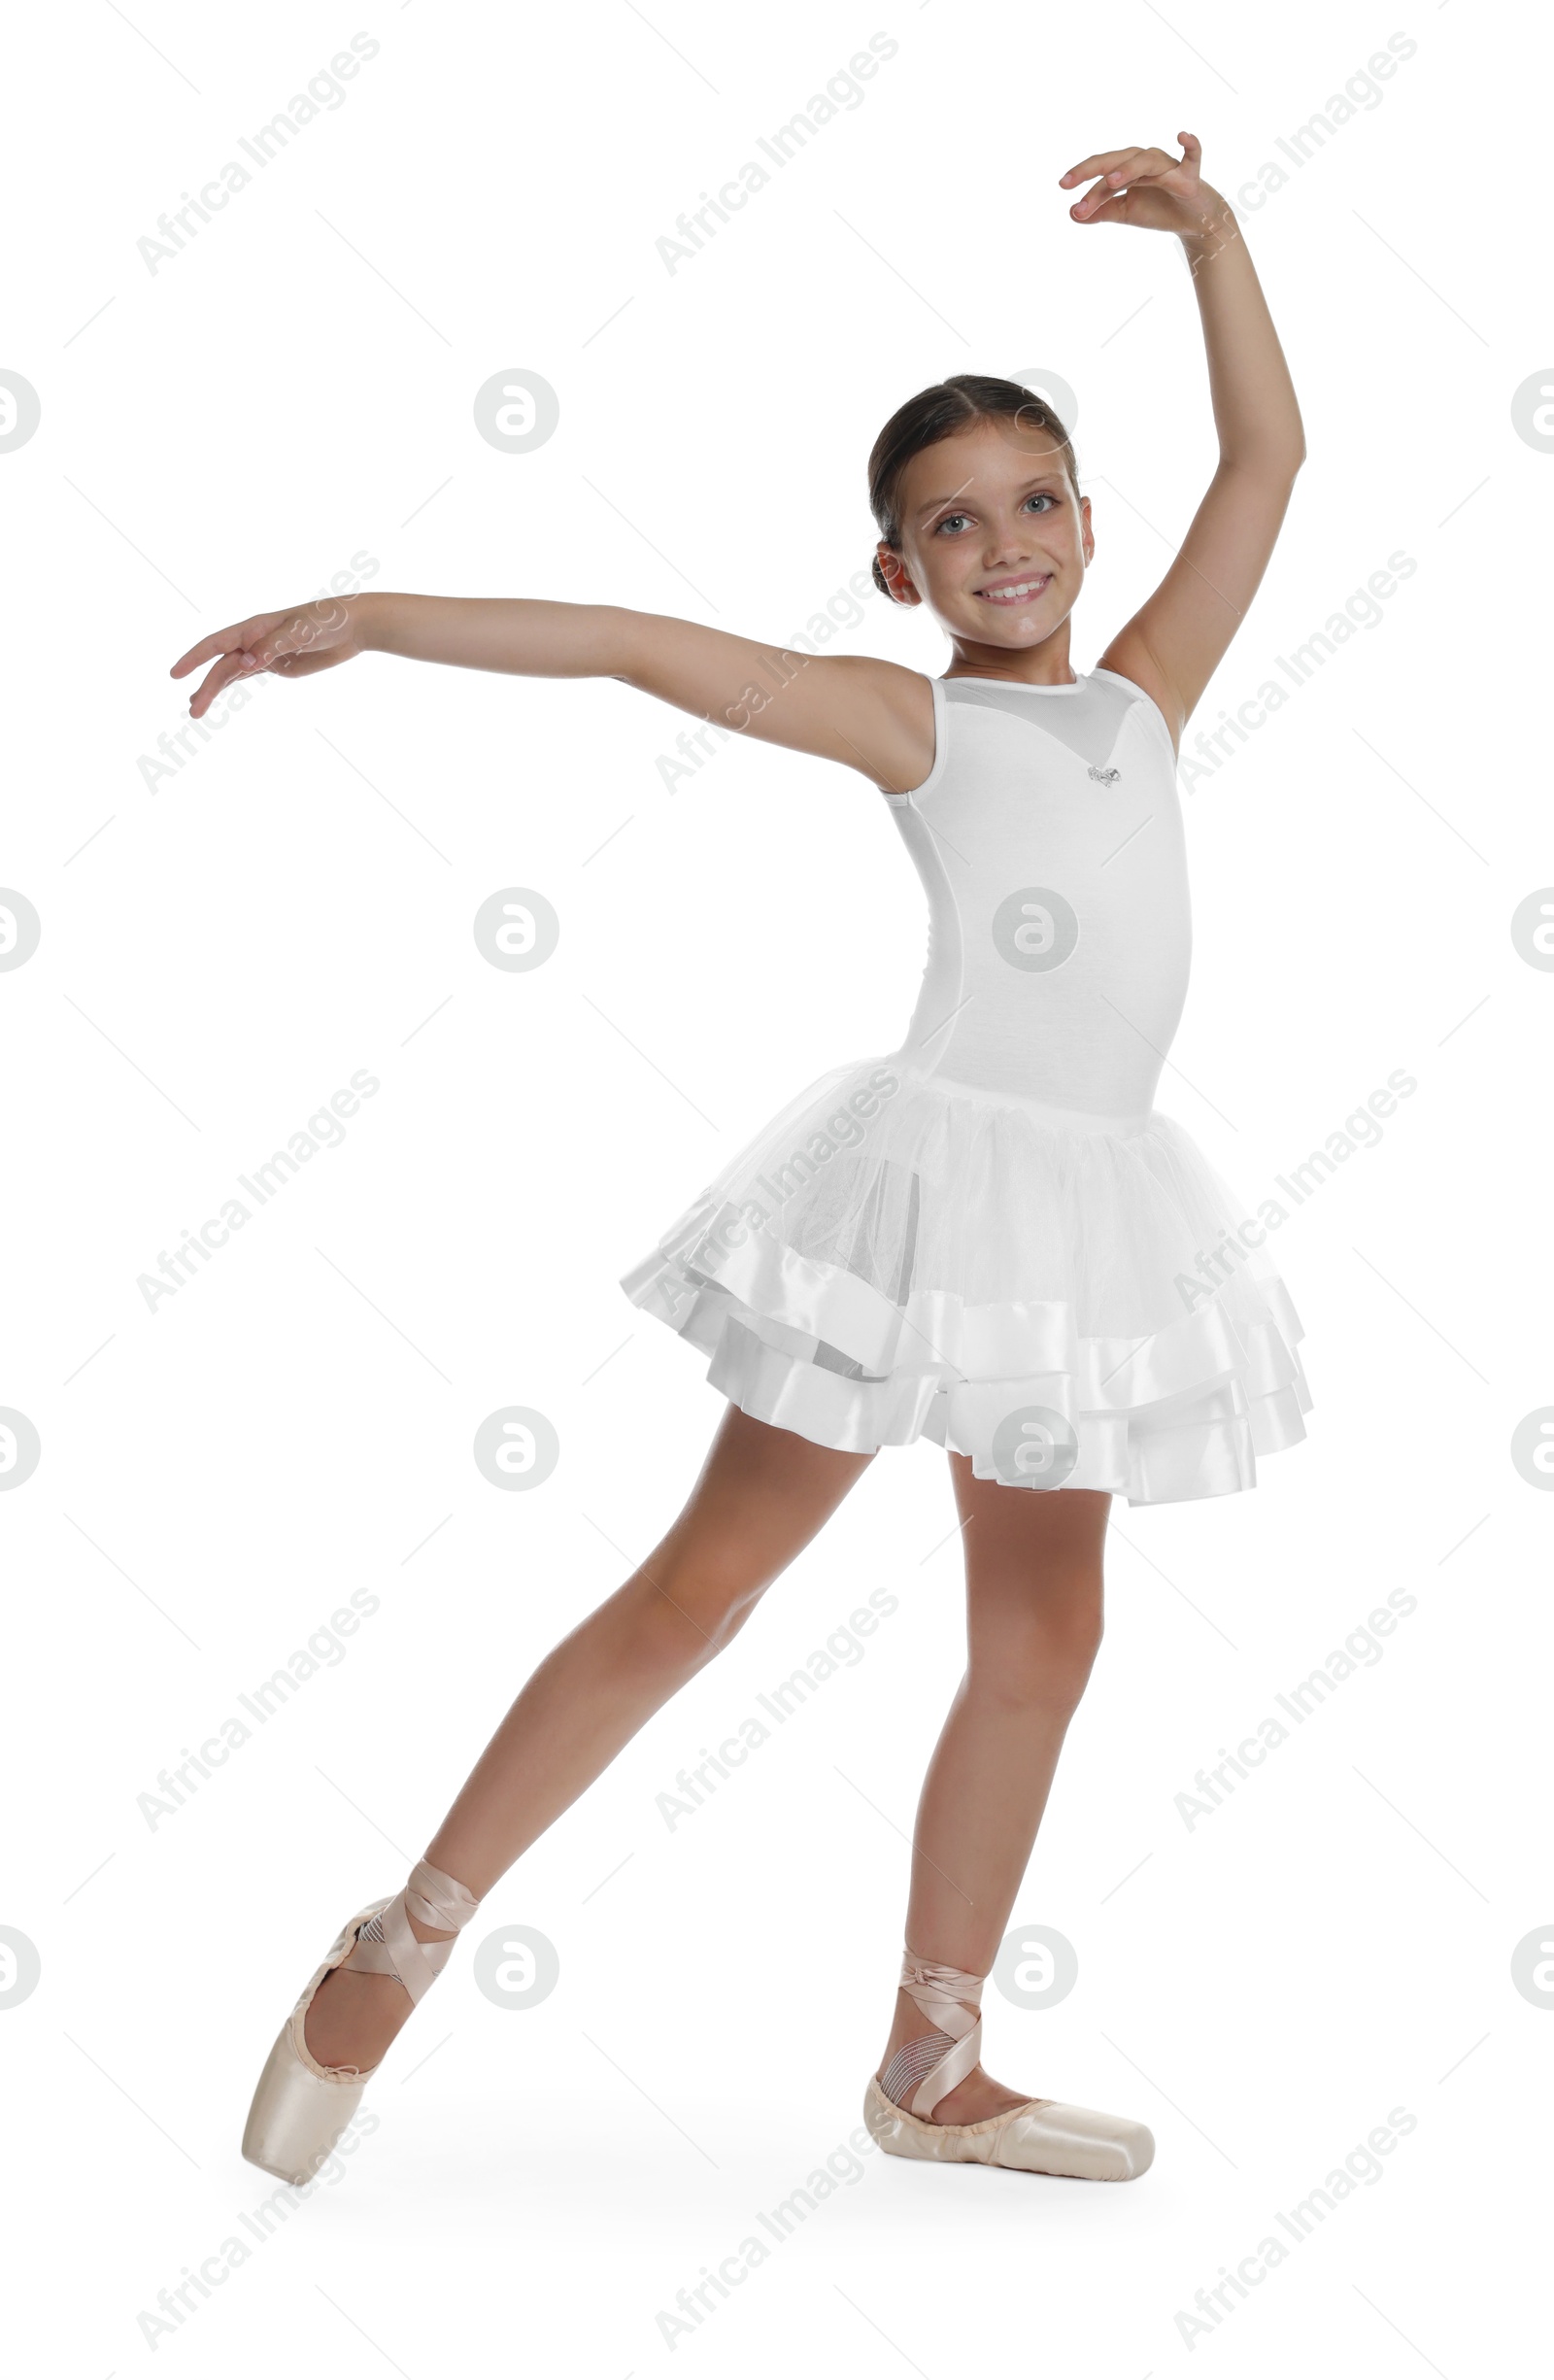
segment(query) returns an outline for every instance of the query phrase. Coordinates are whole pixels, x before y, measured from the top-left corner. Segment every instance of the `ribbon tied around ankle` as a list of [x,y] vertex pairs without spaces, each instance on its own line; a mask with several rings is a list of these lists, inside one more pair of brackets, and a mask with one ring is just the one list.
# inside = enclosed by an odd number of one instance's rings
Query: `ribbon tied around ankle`
[[[900,1983],[932,2026],[951,2037],[953,2045],[923,2078],[910,2103],[912,2114],[930,2119],[935,2104],[968,2075],[981,2060],[980,1998],[985,1979],[946,1964],[919,1958],[908,1950],[903,1956]],[[970,2000],[974,2014],[962,2004]]]
[[452,1940],[422,1942],[411,1929],[411,1916],[426,1926],[456,1934],[475,1916],[480,1901],[460,1883],[423,1859],[417,1862],[403,1890],[379,1915],[382,1942],[359,1936],[353,1962],[356,1969],[393,1975],[418,2005],[447,1962],[453,1948]]
[[459,1931],[476,1915],[480,1901],[461,1884],[422,1858],[413,1869],[404,1893],[408,1914],[436,1930]]

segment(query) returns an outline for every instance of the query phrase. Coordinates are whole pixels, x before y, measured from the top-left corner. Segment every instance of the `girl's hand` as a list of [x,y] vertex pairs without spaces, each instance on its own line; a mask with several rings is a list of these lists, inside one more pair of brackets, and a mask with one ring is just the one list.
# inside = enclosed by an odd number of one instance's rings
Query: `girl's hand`
[[188,714],[197,720],[231,680],[267,671],[287,677],[307,674],[344,663],[366,648],[358,606],[336,598],[252,617],[204,638],[173,664],[169,674],[177,679],[213,659],[217,663],[193,694]]
[[1071,219],[1081,222],[1103,221],[1172,232],[1193,244],[1233,230],[1233,218],[1223,197],[1199,179],[1200,142],[1188,131],[1177,134],[1184,154],[1177,160],[1159,148],[1130,148],[1093,154],[1061,177],[1060,188],[1098,177],[1093,186],[1070,209]]

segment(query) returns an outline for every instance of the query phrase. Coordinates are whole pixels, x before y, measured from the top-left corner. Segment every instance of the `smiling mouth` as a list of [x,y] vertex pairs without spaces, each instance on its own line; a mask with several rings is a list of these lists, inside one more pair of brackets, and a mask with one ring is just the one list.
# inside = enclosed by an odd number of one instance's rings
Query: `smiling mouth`
[[1052,575],[1048,573],[975,591],[978,599],[1005,607],[1014,607],[1039,596],[1050,583]]

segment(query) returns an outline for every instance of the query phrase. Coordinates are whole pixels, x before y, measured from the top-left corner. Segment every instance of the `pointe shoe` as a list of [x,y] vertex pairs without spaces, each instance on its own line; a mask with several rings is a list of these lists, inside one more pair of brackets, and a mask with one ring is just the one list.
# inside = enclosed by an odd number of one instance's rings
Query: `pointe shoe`
[[410,1913],[425,1925],[458,1931],[474,1915],[480,1902],[461,1885],[422,1859],[399,1895],[374,1902],[350,1920],[310,1980],[274,2043],[255,2089],[241,2146],[244,2159],[295,2187],[313,2179],[348,2125],[378,2068],[321,2066],[306,2045],[305,2015],[324,1977],[355,1952],[354,1970],[392,1975],[418,2004],[447,1963],[454,1940],[421,1942],[410,1927]]
[[935,2030],[902,2045],[867,2086],[863,2112],[865,2125],[880,2148],[889,2154],[929,2161],[977,2162],[1062,2177],[1121,2182],[1140,2176],[1153,2161],[1155,2140],[1143,2124],[1053,2100],[1035,2099],[970,2125],[930,2123],[933,2108],[981,2061],[981,1978],[950,1966],[917,1959],[907,1952],[899,1980]]

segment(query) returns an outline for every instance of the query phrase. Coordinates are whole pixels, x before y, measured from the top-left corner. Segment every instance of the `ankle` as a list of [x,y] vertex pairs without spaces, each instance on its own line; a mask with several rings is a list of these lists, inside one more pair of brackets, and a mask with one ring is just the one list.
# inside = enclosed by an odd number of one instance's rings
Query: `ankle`
[[946,1962],[928,1960],[908,1946],[903,1955],[895,2020],[877,2074],[880,2089],[890,2100],[921,2116],[937,2115],[941,2104],[979,2072],[981,2032],[980,1998],[985,1978]]
[[413,2002],[419,2002],[447,1964],[459,1931],[476,1916],[480,1899],[459,1882],[424,1859],[417,1863],[404,1889],[362,1923],[347,1962],[356,1974],[390,1976],[398,1982]]
[[920,2010],[904,1989],[897,1989],[894,2017],[881,2064],[881,2068],[896,2051],[909,2041],[921,2036],[929,2029]]
[[451,1929],[438,1929],[425,1924],[413,1915],[407,1912],[408,1922],[413,1935],[420,1941],[449,1941],[455,1939],[455,1931]]
[[[414,1937],[421,1942],[435,1943],[453,1941],[456,1937],[453,1931],[432,1928],[407,1913],[407,1921]],[[363,1938],[359,1937],[336,1973],[343,1975],[363,1976],[369,1972],[358,1955]],[[401,1982],[392,1975],[384,1979],[407,2001],[407,2015],[411,1996]]]

